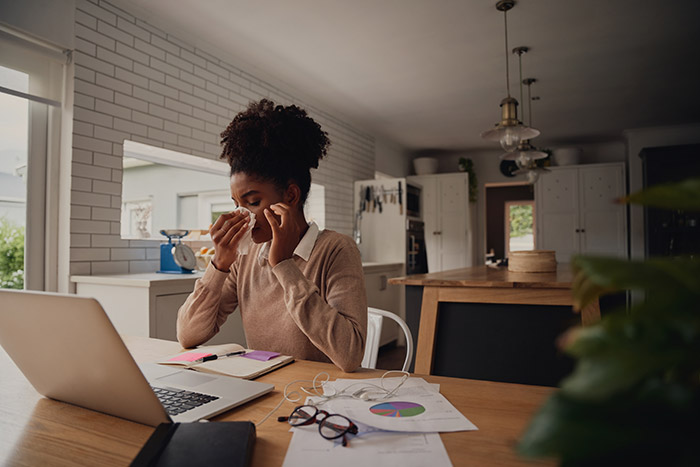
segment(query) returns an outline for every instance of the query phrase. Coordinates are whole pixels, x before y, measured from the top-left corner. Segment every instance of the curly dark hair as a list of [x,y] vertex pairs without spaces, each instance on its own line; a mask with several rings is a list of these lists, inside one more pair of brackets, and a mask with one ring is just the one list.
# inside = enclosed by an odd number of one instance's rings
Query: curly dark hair
[[273,182],[280,192],[286,189],[290,182],[296,183],[301,189],[301,207],[305,203],[311,184],[310,168],[318,168],[319,160],[326,155],[330,142],[326,132],[302,109],[294,105],[287,106],[277,105],[267,99],[263,99],[258,102],[251,102],[247,109],[237,114],[225,131],[221,133],[223,149],[220,159],[226,159],[231,167],[231,175],[241,172],[265,180]]

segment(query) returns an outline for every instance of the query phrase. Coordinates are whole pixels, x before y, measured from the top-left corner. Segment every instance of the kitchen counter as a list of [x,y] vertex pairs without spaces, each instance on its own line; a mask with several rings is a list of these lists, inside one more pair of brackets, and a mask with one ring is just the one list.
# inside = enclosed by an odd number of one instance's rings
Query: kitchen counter
[[100,275],[92,275],[88,276],[82,275],[75,275],[70,277],[71,282],[78,284],[95,284],[120,286],[143,287],[149,287],[155,284],[177,284],[178,282],[189,283],[203,276],[203,272],[196,272],[189,274],[144,273],[128,274]]
[[501,288],[543,288],[570,289],[574,277],[568,264],[559,264],[556,272],[548,273],[533,273],[511,272],[504,267],[493,268],[485,266],[481,266],[431,273],[392,278],[389,283],[395,284],[429,286],[456,287]]
[[170,340],[176,340],[176,312],[194,288],[195,281],[204,274],[200,272],[188,274],[167,274],[155,273],[147,273],[100,275],[74,275],[69,279],[76,284],[76,295],[96,298],[101,304],[115,327],[120,333],[143,337],[152,337]]
[[[403,262],[362,262],[364,278],[368,306],[391,312],[405,320],[404,287],[396,285],[389,285],[389,279],[404,274],[406,270]],[[380,337],[380,347],[396,340],[399,346],[405,344],[403,334],[393,321],[384,320]]]
[[362,262],[363,272],[372,272],[382,270],[394,270],[398,268],[403,269],[404,263],[392,262]]
[[556,347],[555,343],[558,336],[577,321],[586,325],[600,320],[600,308],[597,302],[589,306],[578,315],[572,311],[571,286],[574,277],[568,264],[558,264],[557,271],[552,273],[514,273],[506,269],[483,266],[392,278],[388,283],[406,286],[407,323],[417,340],[415,372],[530,384],[554,385],[570,368],[571,363]]

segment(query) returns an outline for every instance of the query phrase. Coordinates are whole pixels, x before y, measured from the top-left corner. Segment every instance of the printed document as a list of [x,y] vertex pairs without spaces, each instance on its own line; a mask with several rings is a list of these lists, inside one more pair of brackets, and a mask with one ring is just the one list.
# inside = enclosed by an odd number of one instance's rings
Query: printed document
[[442,395],[433,386],[421,378],[409,377],[391,398],[381,399],[381,391],[372,392],[369,388],[383,385],[387,389],[391,390],[400,382],[401,378],[384,378],[383,382],[378,379],[353,380],[349,379],[340,379],[324,384],[324,394],[328,395],[336,393],[352,394],[361,389],[376,400],[366,401],[351,397],[337,397],[323,404],[323,410],[344,415],[354,421],[383,430],[420,433],[429,433],[478,430],[478,428],[461,413]]
[[328,440],[320,436],[317,425],[293,428],[293,435],[282,467],[302,466],[307,467],[352,467],[376,465],[399,465],[403,467],[439,467],[452,465],[438,433],[395,433],[372,429],[358,424],[359,430],[358,436],[348,435],[348,446],[342,446],[340,439]]

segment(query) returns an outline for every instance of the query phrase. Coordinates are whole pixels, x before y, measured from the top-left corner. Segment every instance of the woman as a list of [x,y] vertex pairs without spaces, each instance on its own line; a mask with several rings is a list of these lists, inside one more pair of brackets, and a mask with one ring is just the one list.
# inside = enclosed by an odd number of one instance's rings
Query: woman
[[363,357],[367,323],[367,307],[360,253],[351,238],[329,230],[320,231],[315,223],[307,223],[303,209],[310,187],[310,169],[318,167],[319,160],[326,155],[329,140],[318,124],[301,109],[293,105],[284,107],[264,99],[237,115],[222,134],[223,156],[231,166],[230,188],[233,201],[238,207],[245,208],[255,215],[255,223],[251,233],[253,244],[247,254],[238,253],[238,248],[245,236],[250,218],[244,209],[221,215],[209,230],[216,251],[211,263],[178,313],[177,332],[179,342],[186,348],[201,344],[216,334],[229,315],[239,305],[248,348],[275,351],[301,359],[332,362],[345,372],[356,370]]

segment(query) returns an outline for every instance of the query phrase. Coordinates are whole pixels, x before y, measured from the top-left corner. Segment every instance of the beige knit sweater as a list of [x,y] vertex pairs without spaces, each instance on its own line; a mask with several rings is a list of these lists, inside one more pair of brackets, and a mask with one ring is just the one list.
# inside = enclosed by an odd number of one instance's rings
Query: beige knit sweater
[[177,337],[182,346],[186,348],[201,344],[216,334],[229,315],[239,305],[248,347],[252,349],[274,351],[300,359],[331,362],[347,373],[358,368],[363,357],[367,327],[367,307],[362,266],[359,251],[351,238],[333,231],[325,230],[319,233],[307,261],[297,255],[279,263],[273,268],[260,253],[265,244],[254,244],[247,255],[241,255],[232,266],[230,273],[222,272],[210,265],[196,284],[194,290],[178,312]]

